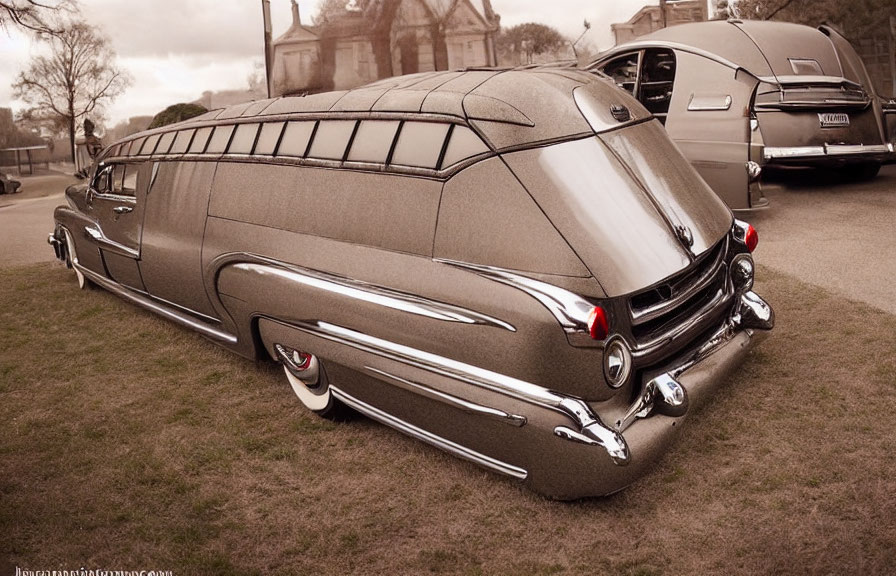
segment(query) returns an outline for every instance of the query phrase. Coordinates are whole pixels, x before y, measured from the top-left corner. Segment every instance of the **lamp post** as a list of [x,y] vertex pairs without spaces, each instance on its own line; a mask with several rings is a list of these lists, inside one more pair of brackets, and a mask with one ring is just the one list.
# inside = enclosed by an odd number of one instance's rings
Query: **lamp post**
[[262,5],[264,32],[264,49],[267,97],[270,98],[272,93],[271,84],[272,52],[272,28],[271,19],[270,0],[261,0]]

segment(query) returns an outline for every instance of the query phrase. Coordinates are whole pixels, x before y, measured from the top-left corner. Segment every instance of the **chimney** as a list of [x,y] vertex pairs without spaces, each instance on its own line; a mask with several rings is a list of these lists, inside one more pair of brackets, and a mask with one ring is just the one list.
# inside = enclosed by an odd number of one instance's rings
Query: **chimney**
[[296,0],[292,0],[291,4],[292,12],[292,22],[293,27],[297,27],[301,26],[301,21],[299,7]]

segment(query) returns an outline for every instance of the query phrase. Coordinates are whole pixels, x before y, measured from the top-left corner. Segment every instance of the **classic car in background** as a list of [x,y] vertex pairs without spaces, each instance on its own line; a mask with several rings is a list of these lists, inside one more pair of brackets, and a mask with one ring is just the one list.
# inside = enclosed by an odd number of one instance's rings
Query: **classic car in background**
[[839,167],[856,178],[873,178],[883,162],[894,161],[893,143],[888,140],[881,105],[862,62],[848,41],[830,27],[813,28],[789,23],[732,20],[683,24],[663,29],[607,51],[587,68],[604,72],[639,99],[665,126],[668,132],[700,174],[732,209],[752,209],[766,205],[759,182],[763,166],[786,165]]
[[105,149],[87,186],[69,188],[49,241],[86,286],[92,283],[181,324],[246,357],[279,361],[294,392],[309,409],[327,417],[347,406],[410,435],[518,480],[549,496],[566,499],[614,492],[633,482],[663,453],[691,406],[715,392],[773,322],[773,310],[752,291],[755,229],[736,219],[674,147],[661,126],[635,99],[599,75],[572,69],[430,73],[392,79],[350,91],[262,101],[215,111],[179,124],[136,135]]
[[0,194],[12,194],[17,192],[21,185],[19,181],[9,178],[5,173],[0,172]]

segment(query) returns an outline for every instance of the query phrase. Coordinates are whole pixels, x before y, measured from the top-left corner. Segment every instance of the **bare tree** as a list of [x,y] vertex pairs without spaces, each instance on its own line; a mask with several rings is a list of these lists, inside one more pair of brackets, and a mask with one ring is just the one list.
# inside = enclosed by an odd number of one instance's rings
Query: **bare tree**
[[121,94],[130,82],[128,76],[114,66],[115,53],[110,49],[107,41],[96,29],[82,21],[63,23],[58,31],[44,34],[44,40],[49,46],[50,55],[38,55],[33,57],[27,70],[19,73],[13,87],[15,96],[28,103],[37,114],[55,118],[67,128],[72,151],[72,160],[75,161],[75,135],[77,122]]
[[35,32],[44,33],[56,31],[56,29],[49,24],[52,14],[63,8],[67,8],[70,4],[69,0],[43,2],[36,0],[0,0],[0,27],[8,31],[8,27],[12,25]]

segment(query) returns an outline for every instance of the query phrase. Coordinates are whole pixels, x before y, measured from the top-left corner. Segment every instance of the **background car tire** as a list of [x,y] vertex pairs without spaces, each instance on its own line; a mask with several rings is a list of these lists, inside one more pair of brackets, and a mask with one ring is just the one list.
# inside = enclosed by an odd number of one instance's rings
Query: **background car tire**
[[881,168],[880,163],[863,163],[847,166],[844,171],[849,178],[856,181],[866,181],[874,179],[878,174]]

